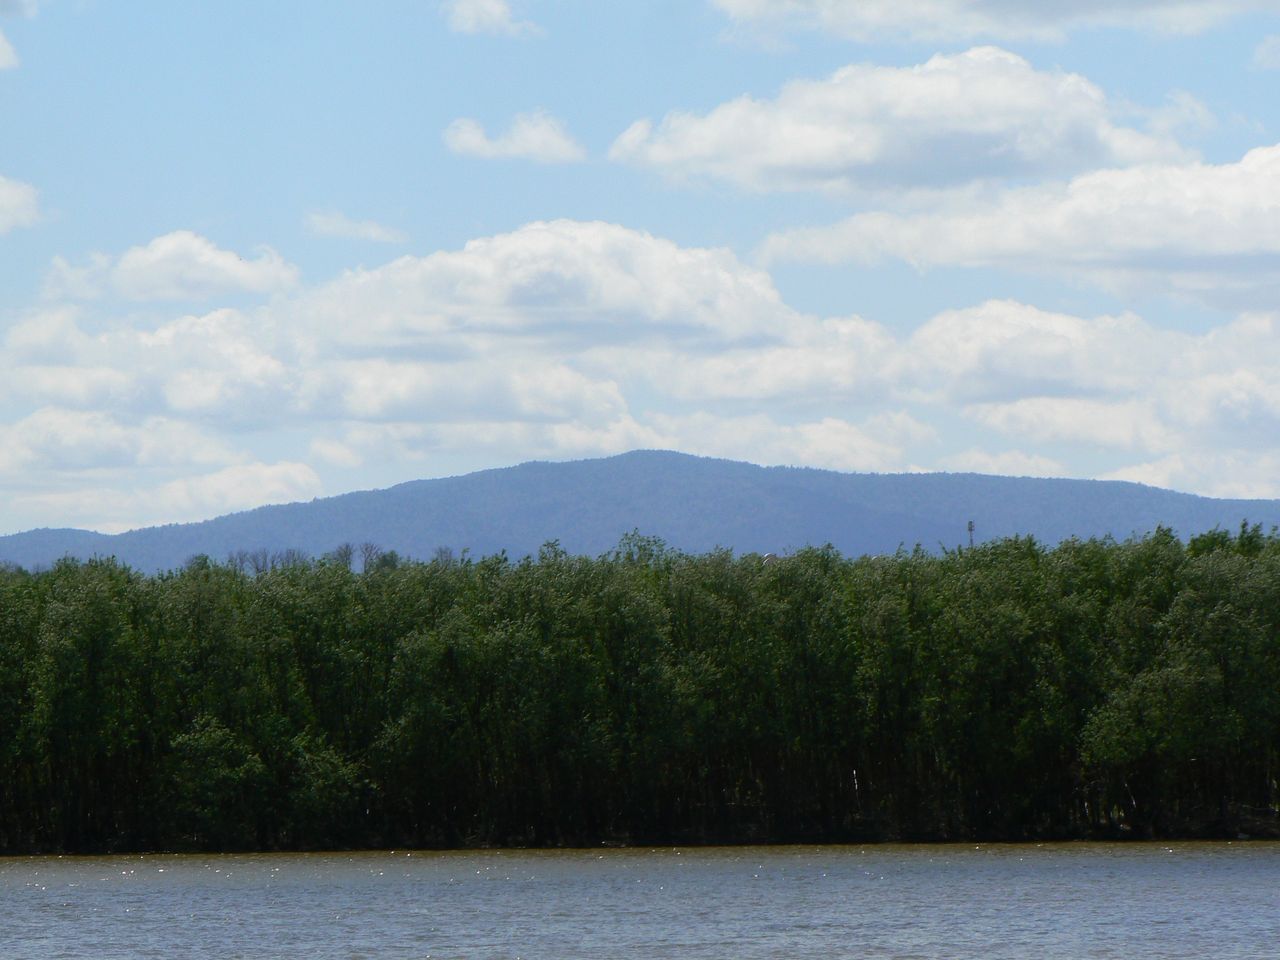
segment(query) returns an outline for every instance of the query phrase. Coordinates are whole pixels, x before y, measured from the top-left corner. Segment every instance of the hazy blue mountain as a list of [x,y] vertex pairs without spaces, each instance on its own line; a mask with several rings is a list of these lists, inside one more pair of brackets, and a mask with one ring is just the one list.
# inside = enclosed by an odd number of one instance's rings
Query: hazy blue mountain
[[919,544],[930,550],[967,543],[967,521],[974,520],[978,540],[1028,533],[1045,542],[1109,534],[1121,539],[1166,525],[1185,537],[1217,527],[1236,530],[1243,519],[1269,527],[1280,524],[1280,500],[1214,500],[1125,482],[1015,478],[966,474],[852,474],[810,469],[759,466],[669,452],[639,451],[608,458],[562,463],[539,462],[281,506],[270,506],[197,523],[146,528],[111,536],[76,530],[36,530],[0,538],[0,559],[26,567],[49,565],[64,556],[112,556],[146,571],[177,567],[197,553],[221,560],[236,551],[293,549],[318,556],[344,543],[370,543],[416,558],[430,558],[440,546],[481,556],[503,550],[517,559],[556,539],[567,551],[595,555],[614,547],[621,536],[634,529],[692,553],[722,546],[745,552],[781,552],[830,542],[846,554],[881,553]]

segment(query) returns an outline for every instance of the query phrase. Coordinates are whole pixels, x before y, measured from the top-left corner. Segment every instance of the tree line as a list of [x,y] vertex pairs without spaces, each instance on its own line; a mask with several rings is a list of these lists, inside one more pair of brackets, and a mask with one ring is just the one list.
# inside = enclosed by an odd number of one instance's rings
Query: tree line
[[775,558],[719,551],[691,556],[635,534],[598,559],[567,554],[552,543],[528,559],[452,557],[417,563],[370,549],[358,573],[347,550],[316,561],[288,553],[270,562],[192,560],[183,569],[149,577],[110,560],[64,561],[45,571],[0,570],[0,853],[633,843],[1276,835],[1280,815],[1280,536],[1247,526],[1181,541],[1167,529],[1133,541],[1071,540],[1053,548],[1019,537],[951,552],[848,558],[827,547]]

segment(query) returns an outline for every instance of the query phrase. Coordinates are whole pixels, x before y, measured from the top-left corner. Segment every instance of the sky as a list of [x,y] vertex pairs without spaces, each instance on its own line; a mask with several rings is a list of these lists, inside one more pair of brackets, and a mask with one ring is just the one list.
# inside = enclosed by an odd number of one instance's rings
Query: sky
[[1130,480],[1211,496],[1280,497],[1280,0],[643,0],[400,0],[159,3],[129,0],[0,0],[0,534],[44,526],[120,530],[523,462],[603,456],[640,448],[848,471],[952,471]]

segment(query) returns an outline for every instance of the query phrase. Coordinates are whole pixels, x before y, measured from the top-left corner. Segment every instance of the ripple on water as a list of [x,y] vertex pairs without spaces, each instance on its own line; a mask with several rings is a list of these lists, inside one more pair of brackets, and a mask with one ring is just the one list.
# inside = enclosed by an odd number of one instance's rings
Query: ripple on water
[[1255,960],[1272,956],[1280,935],[1280,844],[1203,844],[710,848],[534,852],[392,853],[206,857],[38,858],[0,860],[0,958],[301,957],[307,960],[443,957],[492,958],[796,958],[845,956],[873,958],[1124,958]]

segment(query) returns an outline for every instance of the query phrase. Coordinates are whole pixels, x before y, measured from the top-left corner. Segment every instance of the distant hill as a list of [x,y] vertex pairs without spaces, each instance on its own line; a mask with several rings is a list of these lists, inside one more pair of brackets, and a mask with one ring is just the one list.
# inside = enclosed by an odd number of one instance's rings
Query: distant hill
[[112,536],[77,530],[40,529],[0,538],[0,560],[30,568],[49,565],[63,557],[112,556],[147,572],[178,567],[198,553],[221,561],[234,552],[296,550],[316,557],[344,544],[373,543],[406,556],[428,559],[441,547],[478,556],[504,551],[515,558],[536,552],[543,543],[555,539],[569,552],[596,555],[613,548],[621,536],[635,529],[692,553],[724,546],[742,552],[784,552],[808,545],[832,544],[845,554],[884,553],[919,544],[930,550],[967,543],[967,521],[974,521],[978,541],[1027,533],[1050,544],[1072,537],[1141,535],[1163,524],[1185,537],[1218,527],[1234,530],[1244,521],[1280,526],[1280,500],[1215,500],[1124,482],[1000,477],[971,474],[851,474],[812,469],[771,467],[657,451],[639,451],[607,458],[560,463],[539,462],[293,504],[259,508],[198,523],[145,528]]

